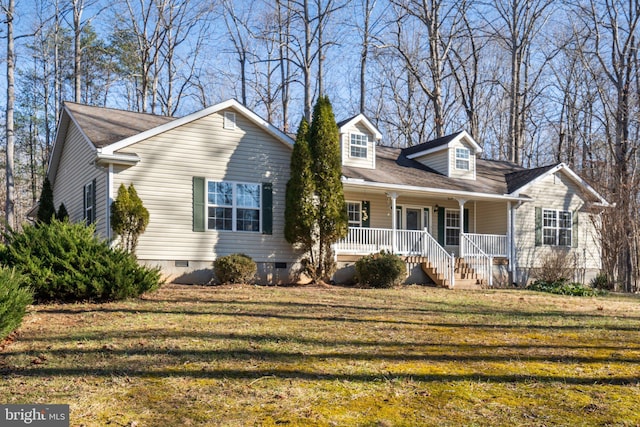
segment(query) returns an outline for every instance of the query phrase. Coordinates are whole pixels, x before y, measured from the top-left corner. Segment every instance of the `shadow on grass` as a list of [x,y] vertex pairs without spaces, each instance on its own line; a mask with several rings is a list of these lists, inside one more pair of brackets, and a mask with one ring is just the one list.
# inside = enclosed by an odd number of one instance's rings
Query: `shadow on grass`
[[[436,354],[429,354],[429,349],[411,347],[402,349],[408,352],[395,350],[391,353],[380,353],[349,351],[344,352],[334,351],[319,351],[311,349],[291,352],[275,350],[238,348],[234,349],[201,349],[157,348],[152,347],[134,348],[51,349],[46,351],[47,356],[68,357],[74,358],[95,355],[106,357],[120,357],[122,362],[128,362],[125,357],[136,356],[163,356],[171,358],[171,363],[184,361],[174,360],[183,358],[191,362],[250,360],[279,363],[299,363],[332,360],[370,361],[375,363],[387,361],[392,362],[410,361],[431,362],[533,362],[564,363],[573,364],[577,363],[584,364],[608,362],[615,363],[636,364],[640,363],[640,357],[623,357],[614,354],[607,356],[586,356],[571,354],[523,354],[521,350],[543,349],[539,347],[518,348],[509,346],[486,346],[487,354],[464,354],[473,352],[478,353],[486,347],[479,345],[458,345],[444,344],[429,346]],[[451,350],[449,354],[442,354],[442,349]],[[557,346],[554,350],[565,350],[565,347]],[[8,351],[6,355],[19,354]],[[505,350],[502,354],[496,350]]]
[[[80,309],[74,308],[43,308],[38,312],[54,314],[110,313],[135,314],[160,314],[198,316],[226,316],[252,318],[258,319],[271,318],[286,320],[341,322],[409,325],[451,328],[486,328],[499,330],[503,328],[507,330],[525,328],[533,330],[580,330],[585,329],[585,324],[567,325],[556,325],[521,323],[515,324],[493,323],[463,323],[420,321],[411,321],[398,319],[380,318],[363,318],[363,316],[375,317],[381,314],[374,309],[367,309],[368,313],[353,313],[348,316],[326,315],[295,315],[272,311],[254,312],[219,311],[211,310],[191,310],[137,309],[115,308],[101,306],[93,308]],[[638,325],[622,325],[596,324],[590,328],[612,331],[638,331]],[[570,318],[575,316],[565,313],[558,313],[554,317]],[[480,314],[488,317],[495,316],[494,311],[484,313],[471,313],[476,315]],[[601,316],[592,317],[602,322],[605,319],[615,320],[612,318]],[[386,316],[393,317],[394,310],[385,309]],[[522,317],[518,312],[508,312],[515,317]],[[396,312],[406,313],[405,309]],[[439,312],[430,312],[435,316]],[[261,303],[263,307],[269,303]],[[444,310],[440,312],[449,314]],[[630,319],[624,318],[625,322]]]
[[127,368],[114,369],[96,368],[92,369],[76,368],[44,368],[23,370],[16,374],[25,377],[65,376],[70,377],[115,377],[119,376],[149,378],[187,377],[201,379],[241,379],[252,380],[267,377],[275,377],[275,379],[314,381],[331,381],[374,382],[398,380],[406,380],[424,382],[455,382],[468,381],[486,383],[561,383],[565,385],[595,385],[600,384],[624,386],[640,386],[640,376],[622,376],[618,377],[604,376],[584,376],[586,377],[539,375],[499,375],[475,374],[395,374],[391,373],[369,374],[361,374],[319,373],[293,369],[289,370],[285,369],[187,369],[163,370]]

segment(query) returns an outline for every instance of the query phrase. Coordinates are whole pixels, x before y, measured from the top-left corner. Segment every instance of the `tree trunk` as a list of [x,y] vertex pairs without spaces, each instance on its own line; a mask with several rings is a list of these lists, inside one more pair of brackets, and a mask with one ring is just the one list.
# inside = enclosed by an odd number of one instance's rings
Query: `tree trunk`
[[7,80],[6,119],[6,192],[5,215],[6,225],[12,228],[16,226],[15,213],[14,153],[15,149],[14,118],[14,113],[15,95],[14,88],[15,58],[14,45],[13,22],[15,7],[14,0],[9,0],[8,5],[5,11],[7,27],[7,32],[6,36],[7,40],[6,72]]

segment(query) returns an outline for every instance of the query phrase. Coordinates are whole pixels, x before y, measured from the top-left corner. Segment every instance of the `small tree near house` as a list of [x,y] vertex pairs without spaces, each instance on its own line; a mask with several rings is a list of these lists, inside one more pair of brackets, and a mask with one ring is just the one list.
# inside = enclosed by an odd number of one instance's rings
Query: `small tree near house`
[[118,190],[117,198],[111,205],[111,229],[120,236],[120,246],[124,249],[133,254],[137,246],[139,236],[144,232],[149,221],[149,212],[143,205],[132,183],[128,188],[121,184]]

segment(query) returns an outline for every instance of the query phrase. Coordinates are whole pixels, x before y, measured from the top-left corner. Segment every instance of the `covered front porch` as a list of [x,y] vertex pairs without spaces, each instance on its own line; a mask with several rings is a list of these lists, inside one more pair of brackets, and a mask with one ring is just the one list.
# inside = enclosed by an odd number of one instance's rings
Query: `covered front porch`
[[456,277],[460,283],[463,269],[468,272],[467,276],[476,277],[479,282],[492,287],[494,261],[498,259],[510,269],[512,256],[511,237],[512,200],[494,200],[478,197],[474,198],[443,194],[427,194],[408,191],[401,193],[397,191],[374,191],[344,187],[349,217],[349,230],[347,236],[335,244],[334,250],[339,260],[341,256],[360,256],[379,252],[383,250],[407,257],[420,257],[423,271],[436,282],[448,287],[456,287]]

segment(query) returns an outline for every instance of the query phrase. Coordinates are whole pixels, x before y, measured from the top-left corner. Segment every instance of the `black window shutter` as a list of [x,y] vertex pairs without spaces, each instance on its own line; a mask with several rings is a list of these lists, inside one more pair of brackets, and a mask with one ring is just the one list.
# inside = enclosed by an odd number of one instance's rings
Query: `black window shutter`
[[193,232],[205,232],[205,178],[201,177],[193,177]]
[[370,226],[370,202],[368,201],[362,201],[362,211],[361,215],[362,215],[361,219],[362,219],[361,223],[363,228],[369,228]]
[[572,212],[572,247],[578,247],[578,237],[579,233],[578,222],[578,212],[577,210]]
[[262,233],[270,235],[273,233],[273,183],[262,183]]
[[96,201],[96,183],[97,183],[96,179],[93,179],[92,184],[92,190],[91,199],[92,203],[91,218],[91,223],[95,223],[96,219],[96,212],[97,208]]
[[464,233],[468,233],[469,231],[469,209],[464,209],[463,227],[463,231]]
[[441,246],[444,246],[445,242],[445,208],[441,207],[439,207],[438,212],[438,241]]

